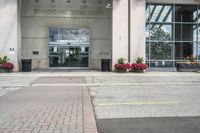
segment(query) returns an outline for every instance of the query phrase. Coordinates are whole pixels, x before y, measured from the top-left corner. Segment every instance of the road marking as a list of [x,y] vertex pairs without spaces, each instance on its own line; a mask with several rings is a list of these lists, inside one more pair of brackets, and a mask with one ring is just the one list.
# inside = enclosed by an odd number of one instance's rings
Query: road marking
[[127,102],[125,103],[105,103],[97,104],[97,106],[122,106],[137,105],[166,105],[177,104],[180,102]]

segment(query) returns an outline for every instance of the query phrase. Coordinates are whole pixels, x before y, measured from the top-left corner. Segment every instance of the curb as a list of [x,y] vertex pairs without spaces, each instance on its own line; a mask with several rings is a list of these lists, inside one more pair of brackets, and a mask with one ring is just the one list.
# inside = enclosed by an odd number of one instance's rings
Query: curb
[[82,87],[83,93],[83,121],[84,127],[83,125],[84,131],[84,133],[98,133],[97,128],[96,122],[94,114],[93,105],[92,107],[91,99],[89,95],[89,92],[87,87]]

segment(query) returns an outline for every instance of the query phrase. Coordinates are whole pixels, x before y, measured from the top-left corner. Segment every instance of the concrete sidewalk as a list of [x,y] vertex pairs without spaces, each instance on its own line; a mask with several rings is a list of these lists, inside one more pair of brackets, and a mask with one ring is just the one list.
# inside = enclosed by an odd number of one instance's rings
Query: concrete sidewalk
[[25,86],[16,91],[14,91],[0,98],[0,133],[97,133],[97,129],[93,110],[90,97],[88,93],[88,87],[65,87],[61,86],[57,87],[28,87],[28,82],[39,83],[58,83],[56,82],[63,83],[61,82],[70,83],[68,82],[80,83],[84,82],[84,78],[80,77],[76,78],[67,78],[59,77],[47,78],[45,77],[41,78],[35,77],[32,79],[27,79],[27,87]]

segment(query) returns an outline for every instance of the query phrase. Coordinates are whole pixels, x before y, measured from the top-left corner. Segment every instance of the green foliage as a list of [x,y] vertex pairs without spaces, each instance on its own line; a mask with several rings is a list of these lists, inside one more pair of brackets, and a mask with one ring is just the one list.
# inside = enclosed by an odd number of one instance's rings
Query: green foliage
[[0,64],[1,64],[5,63],[9,60],[7,56],[3,56],[5,57],[0,57]]
[[118,59],[118,64],[125,64],[126,59],[125,59],[122,57]]
[[137,57],[139,58],[135,59],[136,63],[138,64],[142,64],[144,61],[143,57]]
[[[153,42],[155,43],[151,43],[151,59],[158,60],[166,59],[167,60],[172,58],[171,55],[172,47],[172,43],[166,42]],[[163,28],[159,26],[154,26],[151,32],[151,40],[157,40],[168,41],[172,39],[170,32],[163,30]],[[149,47],[146,48],[149,49]]]

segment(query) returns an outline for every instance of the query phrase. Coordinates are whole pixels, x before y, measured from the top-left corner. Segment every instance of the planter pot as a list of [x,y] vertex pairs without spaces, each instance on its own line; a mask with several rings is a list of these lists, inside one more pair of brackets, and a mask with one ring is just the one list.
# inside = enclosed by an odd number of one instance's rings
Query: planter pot
[[7,73],[12,71],[7,69],[1,68],[0,69],[0,73]]
[[146,71],[143,69],[139,69],[137,70],[131,70],[131,72],[140,73],[144,73]]
[[122,73],[126,73],[126,69],[116,69],[116,72]]
[[200,64],[191,64],[187,63],[189,64],[185,63],[177,63],[176,66],[178,72],[195,72],[200,71]]

